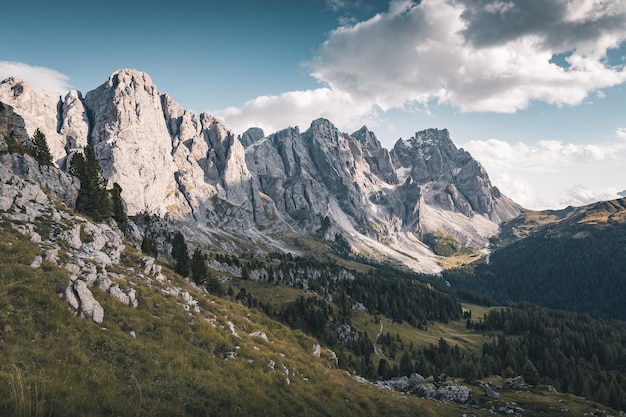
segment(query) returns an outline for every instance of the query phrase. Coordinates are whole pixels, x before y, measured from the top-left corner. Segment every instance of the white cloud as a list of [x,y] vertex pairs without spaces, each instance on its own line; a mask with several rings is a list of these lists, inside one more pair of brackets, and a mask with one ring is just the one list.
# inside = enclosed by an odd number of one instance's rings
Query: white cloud
[[[241,129],[262,123],[277,130],[295,123],[302,124],[325,114],[343,130],[371,120],[372,115],[392,109],[404,109],[418,105],[426,108],[435,104],[447,104],[466,112],[489,112],[512,113],[528,107],[531,102],[540,101],[559,106],[579,104],[592,93],[602,97],[602,90],[626,82],[626,69],[606,63],[607,52],[626,41],[626,2],[600,2],[589,0],[547,0],[530,2],[526,0],[392,0],[387,11],[361,22],[348,21],[330,33],[308,65],[312,76],[328,88],[293,92],[251,100],[240,108],[232,108],[219,112],[229,124]],[[567,68],[550,62],[553,56],[566,54]],[[351,3],[344,0],[327,0],[328,7],[339,8]],[[347,120],[351,126],[343,127],[340,119]]]
[[0,81],[12,76],[23,80],[33,87],[39,88],[51,91],[64,93],[70,90],[69,77],[55,70],[49,68],[38,66],[33,66],[20,62],[0,61]]
[[364,104],[354,101],[349,94],[335,91],[328,88],[321,88],[313,90],[294,91],[272,96],[261,96],[246,102],[242,108],[233,107],[222,110],[211,112],[224,119],[239,135],[250,127],[260,127],[268,134],[290,126],[299,126],[302,130],[306,130],[312,121],[321,117],[328,119],[342,128],[350,131],[356,130],[363,125],[374,126],[378,124],[376,113],[368,104]]
[[[558,105],[577,105],[592,92],[623,83],[626,79],[626,71],[606,65],[602,60],[610,47],[614,48],[626,40],[626,7],[596,7],[585,1],[573,6],[562,0],[547,0],[532,7],[522,0],[504,2],[482,1],[423,0],[419,3],[397,0],[391,2],[388,12],[379,14],[369,20],[335,29],[321,47],[317,57],[312,61],[313,76],[333,89],[350,93],[356,100],[367,101],[384,109],[401,107],[410,101],[447,103],[466,111],[514,112],[527,107],[530,102],[536,100]],[[519,29],[513,24],[526,16],[539,17],[544,9],[549,10],[548,17],[560,19],[542,28],[531,23]],[[553,55],[574,50],[568,59],[570,66],[567,70],[549,62]],[[574,29],[587,29],[584,36]]]
[[618,139],[600,144],[575,144],[556,141],[545,141],[530,145],[522,142],[511,144],[500,140],[493,139],[483,141],[473,140],[462,145],[485,167],[492,181],[506,195],[526,208],[534,209],[561,208],[571,205],[583,205],[597,201],[618,198],[618,192],[626,185],[623,178],[616,178],[614,172],[620,172],[620,167],[626,166],[626,142]]

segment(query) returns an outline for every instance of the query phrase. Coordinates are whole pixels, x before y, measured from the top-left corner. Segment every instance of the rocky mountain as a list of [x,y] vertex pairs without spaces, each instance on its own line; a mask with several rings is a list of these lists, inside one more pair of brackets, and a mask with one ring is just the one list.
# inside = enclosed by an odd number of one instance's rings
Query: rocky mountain
[[[130,132],[162,136],[159,120],[125,129],[133,111],[111,117],[91,112],[99,94],[126,99],[114,77],[98,94],[74,101],[73,108],[84,107],[89,123],[88,143],[95,145],[110,181],[162,180],[152,164],[164,164],[174,172],[175,188],[163,215],[158,201],[135,200],[157,208],[127,221],[108,219],[98,223],[72,210],[80,189],[79,180],[38,156],[23,119],[10,105],[0,103],[0,245],[0,348],[5,365],[0,368],[0,415],[295,415],[418,415],[457,416],[471,409],[473,415],[546,415],[557,409],[575,415],[615,415],[626,406],[623,377],[625,322],[610,322],[525,306],[507,309],[459,303],[451,288],[439,292],[443,279],[355,261],[347,268],[336,262],[275,252],[250,256],[251,243],[289,243],[289,237],[277,240],[278,233],[322,237],[342,233],[355,241],[424,233],[424,211],[488,220],[508,206],[495,195],[491,213],[477,214],[490,205],[489,194],[478,194],[465,173],[480,168],[452,145],[445,153],[447,131],[420,131],[402,150],[418,153],[424,136],[439,142],[427,156],[440,162],[425,167],[432,174],[415,181],[423,170],[402,153],[385,151],[367,128],[350,135],[341,133],[327,120],[316,120],[304,134],[294,127],[267,137],[257,129],[246,132],[240,141],[209,116],[185,112],[163,96],[160,102],[142,99],[148,111],[168,110],[167,132],[173,143],[149,142],[151,149],[131,163],[125,153],[143,145]],[[494,252],[492,264],[535,267],[540,255],[565,259],[569,251],[581,260],[563,275],[582,269],[601,243],[608,269],[599,271],[602,276],[625,276],[623,253],[626,202],[620,200],[555,214],[566,228],[578,223],[575,239],[590,243],[580,251],[568,244],[560,254],[550,248],[526,253],[523,246],[502,262]],[[196,238],[216,238],[209,247],[193,242],[185,250],[201,249],[202,279],[195,264],[189,279],[175,273],[174,230]],[[142,222],[161,224],[158,259],[144,254]],[[552,236],[546,219],[555,213],[540,213],[528,233],[544,242]],[[65,156],[54,156],[61,167],[81,148],[78,135],[65,138]],[[396,215],[398,220],[388,235],[370,226],[357,229],[358,221],[377,223]],[[225,255],[214,248],[234,249],[249,244],[245,256]],[[552,296],[545,284],[551,277],[542,277],[531,287]],[[193,180],[211,192],[207,198],[194,193]],[[531,211],[511,222],[532,223]],[[453,184],[458,193],[441,192],[441,184]],[[139,173],[125,173],[125,164],[142,168]],[[610,294],[623,294],[623,286],[612,285]],[[485,174],[475,182],[489,184]],[[608,301],[621,304],[622,295]],[[416,223],[402,223],[412,215]],[[554,258],[540,264],[554,266]],[[60,119],[58,126],[72,126]]]
[[21,80],[10,78],[0,82],[0,102],[10,104],[21,117],[30,136],[38,127],[46,135],[55,164],[66,169],[68,160],[88,144],[93,145],[105,179],[112,185],[119,183],[129,216],[148,213],[180,222],[195,239],[206,243],[225,233],[232,237],[231,249],[242,248],[236,243],[262,241],[264,246],[281,250],[296,250],[284,239],[286,235],[305,236],[330,242],[340,239],[356,255],[403,264],[417,271],[438,272],[437,257],[424,242],[429,234],[442,234],[459,242],[459,247],[481,249],[498,230],[498,225],[520,213],[521,208],[492,186],[484,169],[467,152],[456,148],[446,130],[426,130],[407,140],[399,140],[391,152],[383,148],[373,132],[364,127],[353,134],[341,133],[329,120],[315,120],[305,132],[294,126],[266,136],[262,130],[253,128],[237,137],[223,122],[205,113],[199,114],[183,109],[166,94],[159,92],[146,73],[125,69],[114,72],[104,84],[84,95],[74,90],[63,97],[33,88]]

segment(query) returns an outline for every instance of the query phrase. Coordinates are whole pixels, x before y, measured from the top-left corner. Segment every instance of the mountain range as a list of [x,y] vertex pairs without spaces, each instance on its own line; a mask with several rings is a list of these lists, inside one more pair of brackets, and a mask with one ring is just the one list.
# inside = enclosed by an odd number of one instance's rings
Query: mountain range
[[351,134],[341,132],[327,119],[314,120],[305,132],[294,126],[268,135],[254,127],[238,136],[222,121],[206,113],[197,114],[181,107],[166,94],[159,92],[146,73],[124,68],[113,73],[104,84],[84,94],[74,90],[63,96],[37,89],[14,77],[0,82],[0,101],[11,106],[23,119],[29,136],[38,128],[45,134],[55,164],[64,170],[74,154],[91,143],[109,186],[118,183],[128,215],[153,214],[179,224],[190,238],[202,244],[228,241],[228,251],[254,247],[270,250],[299,252],[294,240],[311,239],[327,243],[340,242],[355,256],[402,265],[418,272],[437,273],[441,268],[431,243],[433,235],[452,240],[459,249],[479,250],[488,245],[489,238],[497,234],[499,225],[521,213],[522,208],[492,185],[484,168],[465,151],[455,146],[447,130],[427,129],[406,140],[400,139],[390,151],[382,147],[375,134],[365,127]]
[[[626,318],[620,305],[626,292],[626,198],[556,211],[527,211],[501,194],[478,162],[454,145],[447,130],[426,129],[386,150],[366,126],[351,134],[342,133],[327,119],[314,120],[305,132],[294,126],[268,135],[256,127],[238,135],[213,116],[186,111],[157,89],[145,73],[120,69],[102,85],[84,95],[75,90],[62,97],[11,78],[0,83],[0,351],[0,415],[438,415],[614,415],[625,408]],[[126,212],[99,219],[82,210],[80,194],[91,186],[72,160],[82,153],[98,158],[89,168],[106,178],[106,199],[121,202]],[[44,132],[50,153],[43,152],[39,134]]]

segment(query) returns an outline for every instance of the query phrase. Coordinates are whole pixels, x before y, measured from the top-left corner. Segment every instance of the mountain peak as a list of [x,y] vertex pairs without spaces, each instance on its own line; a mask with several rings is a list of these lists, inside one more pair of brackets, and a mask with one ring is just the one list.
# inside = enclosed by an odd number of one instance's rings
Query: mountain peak
[[356,138],[361,144],[365,146],[368,151],[372,153],[379,151],[382,147],[374,132],[370,131],[365,125],[351,135]]
[[451,139],[447,129],[428,129],[418,132],[408,140],[399,139],[390,153],[395,167],[411,177],[426,190],[425,199],[428,204],[459,212],[471,217],[475,213],[488,216],[492,221],[499,222],[515,217],[519,212],[519,206],[505,197],[492,185],[484,168],[465,150],[457,148]]
[[138,70],[126,68],[128,69],[120,69],[112,73],[109,77],[108,81],[104,84],[106,87],[118,90],[124,90],[128,91],[133,90],[137,91],[144,90],[152,95],[157,95],[158,91],[151,78],[147,73]]

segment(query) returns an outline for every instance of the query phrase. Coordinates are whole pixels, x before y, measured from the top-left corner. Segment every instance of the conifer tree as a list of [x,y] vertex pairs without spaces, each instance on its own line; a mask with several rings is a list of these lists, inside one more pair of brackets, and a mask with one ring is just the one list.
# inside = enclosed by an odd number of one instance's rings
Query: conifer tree
[[539,373],[530,359],[528,359],[522,369],[522,376],[526,382],[532,385],[536,385],[539,381]]
[[108,192],[105,186],[105,182],[100,173],[100,166],[92,146],[89,145],[84,148],[84,155],[80,154],[74,155],[70,162],[70,174],[76,176],[80,181],[81,185],[76,202],[76,209],[80,212],[88,215],[98,222],[111,217],[112,213],[112,203]]
[[142,252],[152,256],[156,258],[158,255],[158,250],[155,243],[152,238],[151,238],[146,234],[145,234],[142,239],[141,248]]
[[48,165],[52,165],[53,159],[48,146],[46,138],[43,132],[39,131],[41,130],[37,128],[32,139],[34,146],[34,156],[37,161],[41,164]]
[[180,232],[176,232],[172,241],[172,250],[171,255],[175,263],[174,268],[177,273],[184,277],[189,276],[190,270],[190,260],[186,243],[184,236]]
[[191,259],[191,268],[190,266],[191,273],[191,277],[193,281],[200,285],[205,284],[208,278],[208,269],[206,265],[206,255],[202,254],[201,249],[195,249]]
[[121,197],[122,188],[118,183],[114,183],[113,187],[111,191],[112,207],[112,216],[120,226],[127,220],[127,215],[125,210],[123,201]]

